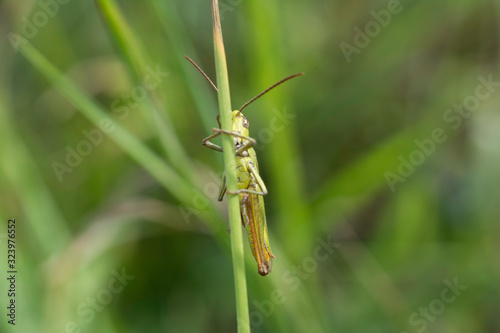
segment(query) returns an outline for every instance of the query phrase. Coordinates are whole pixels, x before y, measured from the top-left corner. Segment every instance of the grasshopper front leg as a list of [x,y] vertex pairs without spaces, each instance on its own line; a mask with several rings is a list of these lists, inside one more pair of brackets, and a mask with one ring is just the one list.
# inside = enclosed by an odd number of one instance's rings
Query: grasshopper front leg
[[[223,148],[211,142],[210,140],[220,135],[222,133],[218,132],[216,133],[211,135],[202,140],[202,145],[203,145],[213,150],[220,151],[218,152],[223,152]],[[216,128],[214,128],[213,127],[212,132],[215,132]]]
[[202,140],[202,144],[211,149],[221,152],[223,152],[223,148],[211,142],[210,140],[218,136],[222,133],[230,135],[234,137],[238,137],[243,139],[247,141],[241,146],[235,149],[235,154],[244,157],[248,156],[247,150],[251,148],[256,145],[256,140],[254,139],[236,132],[228,131],[216,128],[212,128],[212,132],[216,132],[215,133]]
[[224,171],[221,183],[219,190],[219,194],[218,199],[219,202],[223,200],[224,194],[226,193],[227,189],[226,180],[226,176],[225,171]]
[[213,128],[212,131],[220,133],[222,133],[230,135],[234,137],[238,137],[243,139],[247,141],[241,146],[242,147],[236,148],[235,153],[237,155],[244,156],[248,156],[248,153],[244,154],[242,153],[244,152],[256,145],[256,140],[250,137],[242,135],[242,134],[236,132]]

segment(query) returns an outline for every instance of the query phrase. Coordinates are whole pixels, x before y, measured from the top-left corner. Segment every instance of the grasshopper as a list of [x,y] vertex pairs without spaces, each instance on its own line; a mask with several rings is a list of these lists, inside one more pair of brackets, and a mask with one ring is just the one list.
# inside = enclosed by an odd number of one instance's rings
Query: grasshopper
[[[202,140],[202,144],[211,149],[219,152],[223,151],[222,147],[210,141],[221,134],[231,135],[234,140],[237,169],[236,169],[238,185],[238,190],[231,192],[227,190],[225,173],[224,173],[219,192],[218,200],[222,201],[225,193],[236,195],[240,195],[240,207],[242,222],[246,229],[248,234],[251,249],[258,266],[258,273],[263,276],[268,275],[272,268],[272,263],[271,258],[275,259],[270,247],[266,219],[264,201],[263,197],[269,193],[259,173],[258,163],[255,151],[252,147],[256,145],[256,140],[249,136],[249,120],[240,112],[253,102],[277,86],[295,77],[302,75],[304,73],[298,73],[287,77],[273,85],[256,96],[240,107],[240,109],[232,112],[232,131],[222,130],[218,115],[217,119],[220,128],[212,128],[213,134]],[[196,63],[188,57],[184,57],[193,64],[208,81],[217,92],[217,87]]]

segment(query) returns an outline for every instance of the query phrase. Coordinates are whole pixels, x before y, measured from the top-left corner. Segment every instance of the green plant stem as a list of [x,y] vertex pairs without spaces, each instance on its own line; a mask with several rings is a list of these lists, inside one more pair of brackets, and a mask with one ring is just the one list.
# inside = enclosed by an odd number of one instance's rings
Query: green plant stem
[[[235,286],[236,306],[238,329],[238,333],[250,333],[248,302],[244,260],[243,236],[242,232],[239,199],[238,195],[228,195],[228,206],[231,231],[231,244]],[[222,129],[231,131],[231,108],[230,93],[226,60],[221,27],[219,11],[218,0],[212,0],[214,47],[218,92],[219,110]],[[224,161],[226,173],[226,178],[228,190],[233,191],[237,189],[235,150],[233,139],[230,135],[222,135],[222,145],[224,153]]]

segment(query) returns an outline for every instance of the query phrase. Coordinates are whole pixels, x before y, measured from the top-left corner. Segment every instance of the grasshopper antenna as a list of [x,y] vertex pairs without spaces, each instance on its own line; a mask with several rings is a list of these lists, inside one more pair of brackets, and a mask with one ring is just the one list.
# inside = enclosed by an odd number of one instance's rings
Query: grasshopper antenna
[[247,102],[242,106],[241,106],[239,110],[240,112],[250,104],[274,88],[287,81],[293,78],[300,76],[304,74],[302,71],[301,73],[297,73],[289,76],[276,83],[259,94]]
[[203,75],[212,86],[215,90],[217,93],[218,91],[218,89],[215,85],[211,80],[204,72],[193,60],[186,56],[184,56],[190,63],[194,65],[197,70]]

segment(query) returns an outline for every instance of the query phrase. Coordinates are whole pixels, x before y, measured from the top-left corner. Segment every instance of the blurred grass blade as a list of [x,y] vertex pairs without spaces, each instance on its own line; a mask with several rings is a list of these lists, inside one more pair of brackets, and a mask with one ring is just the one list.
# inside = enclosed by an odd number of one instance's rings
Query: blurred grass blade
[[167,1],[161,1],[153,0],[149,3],[153,5],[155,13],[158,15],[159,21],[172,45],[171,51],[178,63],[187,82],[187,87],[196,106],[196,109],[203,123],[205,130],[209,131],[214,125],[217,107],[214,101],[215,92],[200,76],[188,63],[183,55],[188,55],[195,60],[196,57],[196,50],[192,43],[176,9],[176,4],[172,1],[168,1],[169,5],[167,7]]
[[[278,256],[284,267],[291,267],[302,260],[305,253],[310,253],[313,248],[316,234],[315,224],[308,201],[305,196],[305,173],[301,168],[301,152],[293,120],[278,131],[273,131],[273,137],[265,146],[264,154],[265,164],[270,166],[269,181],[272,188],[272,197],[277,205],[275,218],[270,228],[277,228],[280,244],[295,244],[286,249],[287,259],[283,258],[283,253]],[[287,55],[290,51],[281,49],[283,37],[281,33],[285,25],[281,23],[283,10],[277,3],[261,0],[256,0],[244,4],[248,9],[247,13],[248,21],[252,22],[252,29],[248,29],[251,37],[248,43],[249,64],[254,70],[250,71],[250,77],[257,91],[291,72],[299,72],[303,68],[296,68],[290,71],[287,65]],[[294,313],[309,314],[309,316],[295,316],[291,319],[294,327],[298,327],[298,331],[312,331],[319,332],[324,331],[324,316],[318,311],[312,311],[308,303],[318,303],[312,295],[321,295],[321,291],[316,284],[311,283],[301,292],[290,293],[289,302],[293,304],[287,307],[295,309]],[[293,103],[286,91],[290,86],[284,85],[269,94],[259,102],[266,111],[258,114],[264,119],[264,124],[268,126],[273,123],[273,119],[276,115],[272,108],[281,108],[277,112],[293,114]],[[304,78],[299,78],[295,84],[299,84]],[[281,281],[275,281],[277,289]]]
[[[0,95],[0,150],[2,154],[0,162],[0,168],[5,181],[11,184],[12,190],[21,204],[27,220],[20,223],[29,225],[29,229],[37,242],[33,247],[45,257],[61,249],[68,242],[70,234],[63,217],[52,195],[46,185],[34,159],[17,133],[16,126]],[[21,216],[8,216],[8,218],[21,218]]]
[[[279,220],[274,223],[280,231],[279,236],[283,238],[285,243],[295,244],[294,248],[288,249],[293,260],[299,259],[303,253],[309,249],[313,242],[314,236],[308,226],[311,220],[311,214],[305,198],[304,173],[299,162],[301,158],[297,136],[293,121],[281,129],[273,132],[273,138],[266,146],[263,152],[271,171],[269,177],[273,190],[273,197],[277,204],[279,212]],[[245,4],[248,8],[248,19],[252,24],[252,29],[248,29],[252,39],[247,43],[252,46],[248,48],[250,65],[254,69],[250,73],[250,77],[253,81],[257,91],[284,76],[290,74],[286,64],[286,55],[289,51],[284,51],[279,47],[282,43],[280,19],[282,9],[275,3],[263,0],[254,0]],[[266,125],[271,124],[275,115],[272,108],[284,108],[279,113],[293,113],[292,102],[286,94],[287,86],[283,85],[261,100],[266,111],[259,114],[264,120]],[[302,70],[297,69],[290,72],[297,72]],[[299,77],[298,81],[304,79]]]
[[143,167],[153,176],[173,195],[183,204],[192,207],[195,195],[200,200],[206,203],[206,210],[200,210],[200,218],[205,219],[208,225],[218,238],[220,242],[225,243],[225,238],[226,232],[220,222],[220,217],[204,194],[191,185],[181,177],[170,167],[162,160],[110,117],[106,113],[106,112],[92,101],[84,94],[63,74],[59,71],[41,54],[27,41],[19,50],[43,75],[51,81],[58,90],[76,106],[81,113],[97,126],[102,126],[103,122],[107,123],[106,127],[113,128],[108,134],[114,141],[119,146],[139,164]]
[[103,18],[110,28],[112,35],[120,51],[123,55],[125,59],[131,67],[135,76],[139,79],[146,74],[145,70],[148,64],[144,52],[145,50],[136,38],[127,23],[118,6],[114,0],[95,0],[97,6]]
[[[97,7],[100,11],[105,21],[108,25],[115,41],[124,58],[132,69],[133,76],[138,84],[142,84],[143,78],[148,74],[146,69],[151,62],[146,50],[141,44],[134,34],[127,23],[118,6],[114,0],[96,0]],[[195,183],[196,183],[196,177],[191,167],[191,163],[177,136],[165,109],[165,105],[160,105],[159,101],[157,89],[148,93],[151,99],[147,99],[147,108],[149,114],[144,115],[149,122],[150,128],[156,129],[156,134],[159,138],[172,164],[176,170]],[[158,111],[163,108],[162,112]]]
[[[418,148],[415,143],[416,139],[431,135],[433,130],[442,128],[448,139],[458,134],[455,130],[443,127],[443,112],[455,102],[456,96],[455,87],[445,87],[437,94],[432,107],[425,111],[418,123],[414,125],[399,131],[388,138],[347,165],[341,170],[324,182],[324,186],[319,190],[313,201],[315,211],[321,206],[329,206],[332,199],[346,197],[352,198],[369,196],[386,185],[390,189],[385,176],[386,172],[397,172],[399,163],[398,156],[408,156]],[[468,86],[473,89],[475,75],[467,72],[455,78],[456,82],[463,82]],[[335,214],[347,214],[339,211]],[[432,154],[428,159],[434,158]]]

